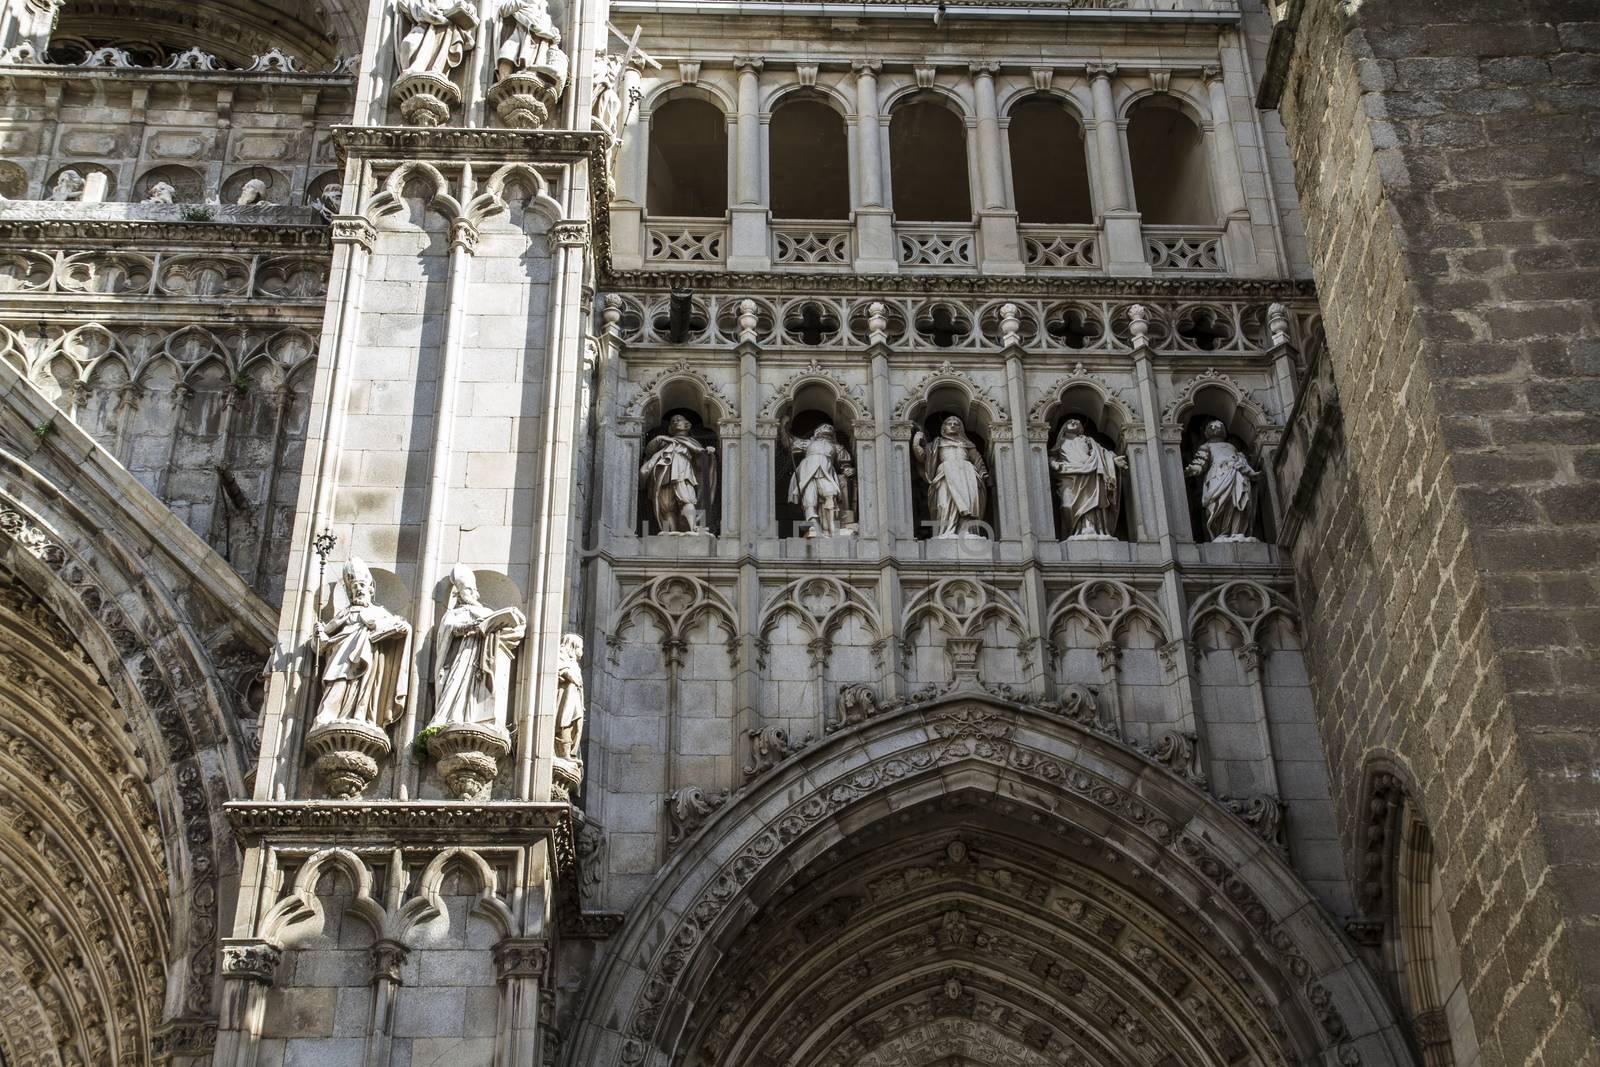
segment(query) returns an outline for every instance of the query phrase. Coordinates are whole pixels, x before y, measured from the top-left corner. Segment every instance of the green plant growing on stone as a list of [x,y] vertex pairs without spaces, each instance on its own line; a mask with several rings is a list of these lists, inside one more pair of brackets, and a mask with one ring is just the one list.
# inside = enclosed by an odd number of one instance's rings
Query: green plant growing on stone
[[251,388],[252,382],[248,375],[241,373],[237,373],[233,378],[231,383],[234,390],[240,394],[247,394]]
[[422,730],[414,740],[412,746],[414,755],[419,761],[427,758],[428,754],[427,742],[435,735],[441,732],[445,728],[442,726],[431,726]]
[[56,427],[53,420],[39,424],[33,430],[35,437],[42,441],[46,439],[56,432]]
[[183,221],[194,222],[202,222],[213,221],[214,213],[211,207],[206,205],[186,205],[181,210],[181,217]]

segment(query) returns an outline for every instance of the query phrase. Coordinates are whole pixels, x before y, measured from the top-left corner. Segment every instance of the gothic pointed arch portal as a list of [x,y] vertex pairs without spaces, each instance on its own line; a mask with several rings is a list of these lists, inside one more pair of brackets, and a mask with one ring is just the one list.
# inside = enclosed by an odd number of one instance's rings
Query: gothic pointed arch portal
[[880,715],[808,749],[726,804],[668,863],[612,944],[566,1046],[566,1065],[730,1067],[745,1065],[920,1067],[947,1063],[1186,1067],[1295,1063],[1388,1065],[1414,1063],[1380,991],[1280,855],[1213,800],[1125,746],[1046,710],[980,697],[953,697]]

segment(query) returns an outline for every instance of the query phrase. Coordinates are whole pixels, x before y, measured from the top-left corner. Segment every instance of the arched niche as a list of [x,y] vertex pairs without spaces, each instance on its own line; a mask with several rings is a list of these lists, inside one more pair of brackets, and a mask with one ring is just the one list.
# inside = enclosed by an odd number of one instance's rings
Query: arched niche
[[[1205,426],[1213,420],[1223,423],[1226,440],[1245,455],[1251,464],[1262,476],[1252,480],[1252,498],[1254,509],[1250,534],[1263,542],[1273,538],[1274,524],[1268,500],[1267,474],[1259,445],[1265,417],[1258,406],[1223,384],[1197,385],[1175,412],[1181,431],[1181,453],[1184,464],[1188,463],[1205,440]],[[1197,541],[1209,541],[1201,497],[1201,478],[1185,477],[1185,484],[1192,526]]]
[[1403,1012],[1413,1044],[1426,1067],[1463,1067],[1479,1060],[1480,1046],[1467,1000],[1460,952],[1437,859],[1433,832],[1409,772],[1385,756],[1378,756],[1366,769],[1363,792],[1366,822],[1362,829],[1366,881],[1361,884],[1361,902],[1368,923],[1376,925],[1376,948],[1381,971]]
[[1203,130],[1181,99],[1171,94],[1155,93],[1136,100],[1128,110],[1126,131],[1129,163],[1133,180],[1135,203],[1145,225],[1215,226],[1217,222]]
[[[822,424],[833,426],[838,443],[849,451],[854,465],[857,454],[856,410],[854,404],[841,396],[834,384],[821,380],[800,382],[775,412],[778,425],[777,447],[774,451],[774,485],[776,489],[775,516],[780,537],[800,537],[805,517],[804,509],[799,502],[790,500],[789,488],[796,469],[796,454],[784,446],[787,441],[812,437]],[[839,519],[841,526],[849,526],[857,522],[860,504],[858,475],[844,486],[845,500]]]
[[1085,128],[1079,116],[1057,96],[1040,94],[1021,99],[1010,111],[1008,131],[1014,203],[1021,224],[1090,224],[1095,220],[1086,150]]
[[964,120],[951,101],[941,95],[929,93],[906,98],[892,109],[889,132],[891,184],[895,217],[902,221],[971,223],[973,212]]
[[[994,440],[994,416],[988,405],[977,399],[961,385],[949,382],[934,384],[920,401],[909,409],[910,418],[916,428],[922,431],[930,442],[939,435],[945,418],[952,416],[960,419],[967,437],[974,443],[983,459],[988,478],[981,488],[984,510],[982,521],[991,540],[998,540],[1002,534],[999,517]],[[928,482],[923,475],[923,464],[911,456],[913,472],[913,527],[917,540],[932,539],[934,527],[928,499]]]
[[173,204],[195,204],[204,201],[204,178],[195,168],[173,164],[155,167],[145,171],[136,182],[131,199],[134,202],[143,202],[150,196],[155,185],[159,182],[165,182],[173,188]]
[[844,117],[823,95],[802,89],[781,98],[772,111],[768,132],[771,213],[774,220],[843,220],[849,218],[851,201],[848,135]]
[[[1047,461],[1054,453],[1067,420],[1075,417],[1084,425],[1084,434],[1119,456],[1127,457],[1127,434],[1129,418],[1126,407],[1087,381],[1068,384],[1060,390],[1057,401],[1048,412],[1047,424],[1049,428]],[[1120,473],[1118,515],[1113,534],[1118,541],[1133,540],[1131,469]],[[1058,540],[1067,538],[1071,531],[1063,514],[1053,472],[1050,481],[1053,519]]]
[[[647,457],[652,439],[668,433],[674,416],[682,416],[690,423],[690,436],[702,445],[715,449],[716,453],[698,462],[696,472],[699,482],[699,506],[705,528],[717,535],[722,529],[721,468],[721,442],[717,428],[723,414],[719,405],[692,378],[680,377],[663,380],[642,409],[644,432],[641,439],[641,462]],[[656,519],[647,479],[641,477],[637,493],[638,533],[657,534],[663,531]]]
[[724,218],[728,209],[728,144],[727,117],[718,106],[697,96],[677,95],[656,104],[651,111],[648,144],[646,207],[649,215],[658,218]]

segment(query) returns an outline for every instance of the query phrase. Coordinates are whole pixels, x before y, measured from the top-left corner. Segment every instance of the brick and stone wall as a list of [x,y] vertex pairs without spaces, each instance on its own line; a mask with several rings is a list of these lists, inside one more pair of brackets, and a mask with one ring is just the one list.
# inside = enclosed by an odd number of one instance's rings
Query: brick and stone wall
[[1299,487],[1306,511],[1293,543],[1320,715],[1351,865],[1359,871],[1363,767],[1380,756],[1408,770],[1428,819],[1485,1064],[1571,1064],[1596,1062],[1594,1007],[1600,1003],[1600,774],[1600,726],[1595,717],[1596,580],[1600,546],[1600,325],[1593,300],[1600,233],[1594,141],[1600,102],[1600,11],[1592,3],[1381,0],[1360,5],[1308,0],[1302,11],[1281,103],[1323,307],[1342,426],[1312,488]]

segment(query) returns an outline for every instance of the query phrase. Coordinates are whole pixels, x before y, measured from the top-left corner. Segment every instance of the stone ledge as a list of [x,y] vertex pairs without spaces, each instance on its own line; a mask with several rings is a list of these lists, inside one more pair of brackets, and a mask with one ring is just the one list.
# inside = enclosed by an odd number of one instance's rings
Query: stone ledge
[[224,810],[238,838],[252,845],[265,837],[313,836],[323,840],[332,837],[380,836],[398,842],[408,842],[413,836],[437,842],[439,831],[451,831],[453,843],[465,843],[478,835],[487,836],[516,832],[529,833],[538,837],[551,836],[575,816],[576,809],[567,803],[510,801],[478,804],[439,800],[435,801],[276,801],[237,801],[228,803]]
[[846,274],[820,270],[753,272],[697,270],[608,270],[602,275],[600,288],[609,292],[667,292],[684,289],[702,292],[753,294],[757,293],[924,294],[964,294],[1020,297],[1084,297],[1107,296],[1132,300],[1183,297],[1220,299],[1246,297],[1265,301],[1316,300],[1316,285],[1310,280],[1219,277],[1171,278],[1074,277],[1033,275],[933,276],[926,274]]
[[214,221],[177,221],[155,218],[125,217],[45,217],[15,213],[0,204],[0,242],[13,242],[36,247],[42,242],[52,245],[86,243],[99,248],[132,247],[148,251],[171,247],[185,250],[200,247],[218,247],[240,252],[284,248],[330,251],[331,244],[328,226],[319,220],[314,226],[297,221],[273,221],[220,218]]

